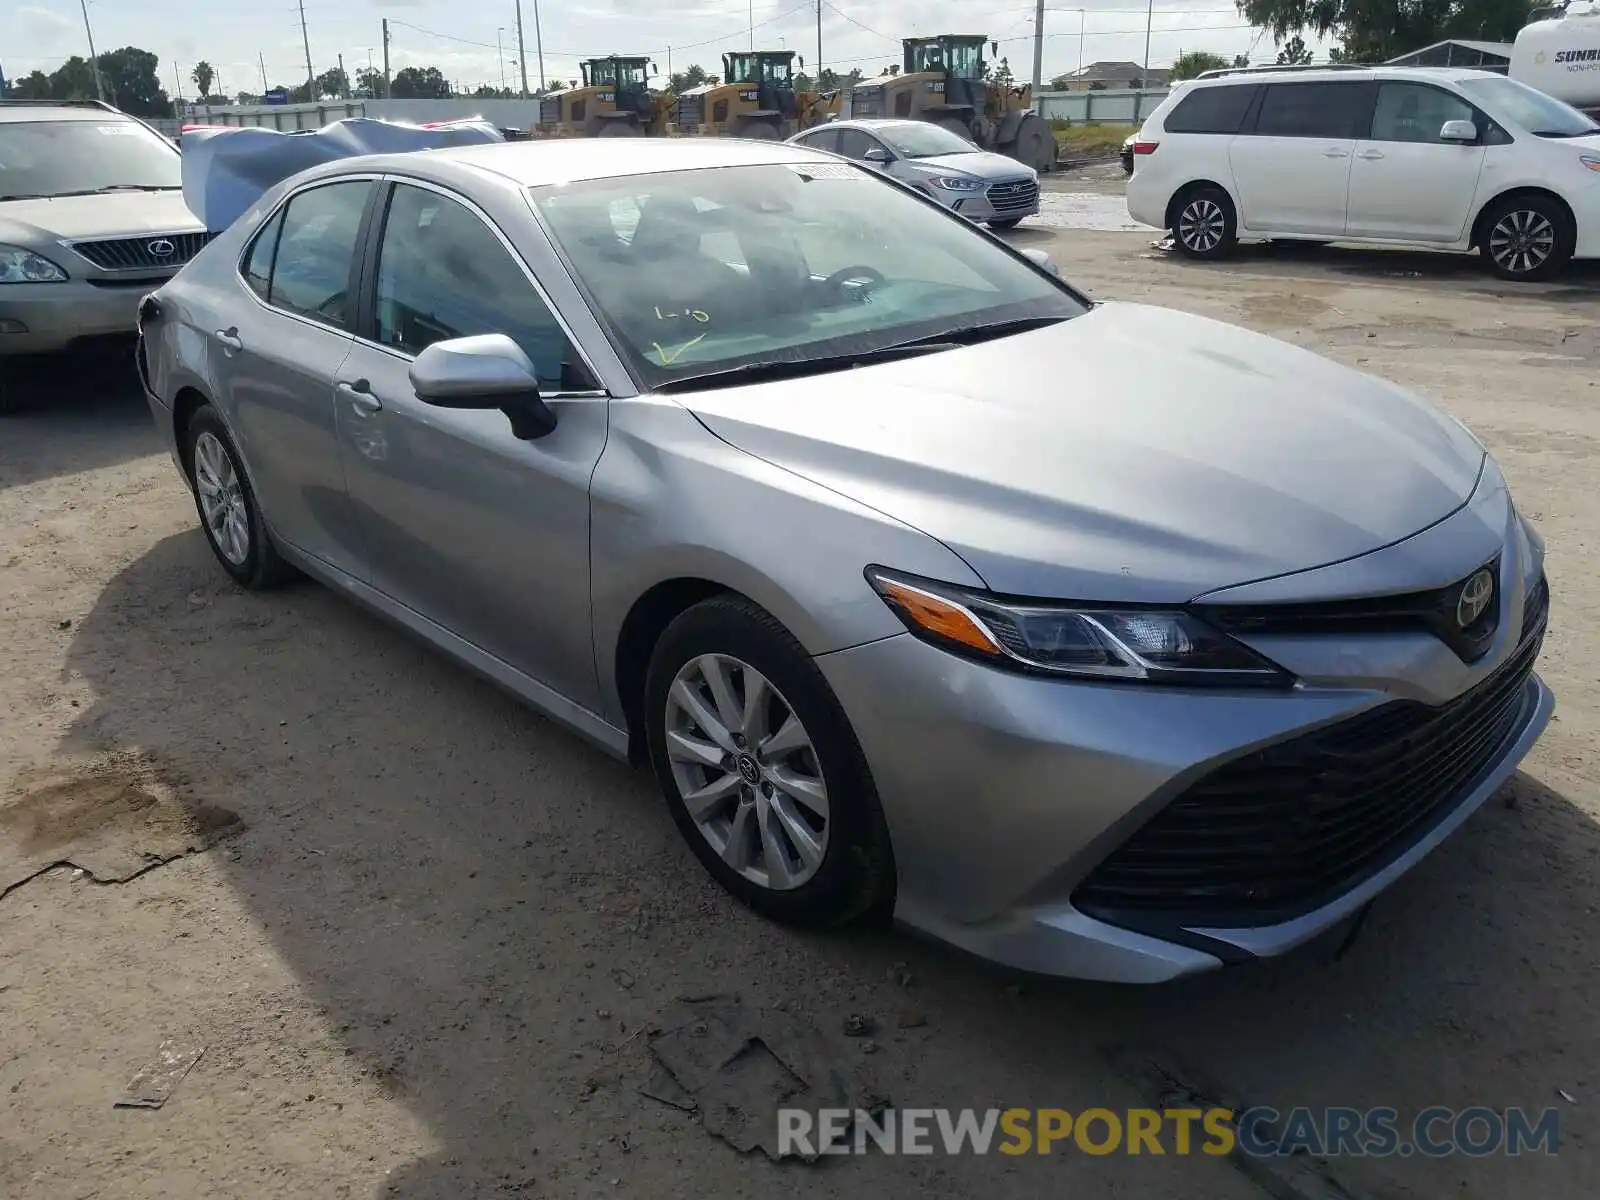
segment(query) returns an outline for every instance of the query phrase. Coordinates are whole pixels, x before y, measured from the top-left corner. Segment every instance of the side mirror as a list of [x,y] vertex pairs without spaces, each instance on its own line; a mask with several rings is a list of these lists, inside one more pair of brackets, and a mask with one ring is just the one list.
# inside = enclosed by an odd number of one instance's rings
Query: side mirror
[[1053,277],[1060,278],[1060,272],[1050,255],[1045,251],[1034,248],[1026,248],[1019,251],[1026,257]]
[[863,161],[875,164],[886,165],[894,161],[893,157],[887,149],[880,147],[874,147],[867,150],[863,156]]
[[1439,135],[1441,141],[1460,143],[1475,143],[1480,136],[1474,122],[1466,120],[1451,120],[1445,122],[1441,128]]
[[514,436],[529,441],[549,434],[556,426],[556,415],[541,401],[535,368],[520,347],[506,334],[494,333],[444,340],[428,346],[415,358],[408,375],[418,399],[436,407],[460,409],[500,409],[510,419]]

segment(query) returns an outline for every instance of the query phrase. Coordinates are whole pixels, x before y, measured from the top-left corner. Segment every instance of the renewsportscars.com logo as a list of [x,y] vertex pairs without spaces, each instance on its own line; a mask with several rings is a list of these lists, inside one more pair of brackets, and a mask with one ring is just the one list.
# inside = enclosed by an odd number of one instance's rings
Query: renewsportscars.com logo
[[1425,1157],[1556,1154],[1559,1137],[1559,1113],[1551,1107],[1533,1114],[1523,1109],[1429,1107],[1405,1122],[1394,1108],[1298,1107],[1284,1112],[1268,1107],[1255,1107],[1237,1112],[1224,1108],[1112,1109],[1092,1108],[1075,1113],[1064,1109],[892,1109],[876,1114],[857,1109],[779,1109],[778,1154],[807,1157],[866,1153],[1016,1155],[1076,1152],[1091,1155],[1243,1155],[1261,1158],[1306,1154],[1322,1157]]

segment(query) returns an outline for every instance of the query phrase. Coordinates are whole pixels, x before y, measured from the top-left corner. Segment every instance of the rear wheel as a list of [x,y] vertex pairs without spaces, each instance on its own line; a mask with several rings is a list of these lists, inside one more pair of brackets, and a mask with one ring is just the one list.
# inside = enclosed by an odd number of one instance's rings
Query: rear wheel
[[742,127],[738,135],[744,138],[754,140],[779,140],[779,131],[773,124],[763,121],[761,122],[752,122]]
[[935,122],[938,126],[947,130],[968,141],[972,141],[972,132],[967,122],[955,117],[944,117]]
[[610,121],[601,125],[596,136],[603,137],[627,137],[638,136],[638,131],[631,123],[624,121]]
[[1007,155],[1031,167],[1042,174],[1052,171],[1056,165],[1057,149],[1053,133],[1043,120],[1034,114],[1023,119],[1014,142],[1004,150]]
[[1195,188],[1181,195],[1172,205],[1170,229],[1178,250],[1188,257],[1205,260],[1220,259],[1229,254],[1236,244],[1236,219],[1232,203],[1226,193],[1214,186],[1207,185]]
[[1502,278],[1519,281],[1533,281],[1551,278],[1567,265],[1574,251],[1575,237],[1569,216],[1561,205],[1549,198],[1533,194],[1509,197],[1496,202],[1484,216],[1480,246],[1491,269]]
[[219,563],[235,581],[250,589],[265,589],[285,582],[297,572],[279,556],[266,528],[240,458],[221,419],[209,405],[204,405],[191,416],[186,430],[185,452],[203,531]]

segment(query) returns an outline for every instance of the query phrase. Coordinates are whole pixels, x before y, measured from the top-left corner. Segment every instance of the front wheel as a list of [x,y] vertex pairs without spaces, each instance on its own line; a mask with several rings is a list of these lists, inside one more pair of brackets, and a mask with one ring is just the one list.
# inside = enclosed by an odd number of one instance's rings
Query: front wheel
[[674,619],[653,652],[645,689],[646,730],[653,769],[679,830],[710,874],[732,894],[763,915],[797,926],[840,926],[883,904],[892,894],[894,873],[887,829],[864,755],[840,706],[814,662],[781,624],[745,599],[729,596],[703,601]]
[[1174,204],[1170,228],[1175,243],[1180,252],[1189,257],[1204,260],[1220,259],[1230,254],[1236,243],[1236,218],[1231,200],[1221,189],[1209,186],[1194,189],[1183,196]]
[[745,126],[739,133],[742,138],[754,140],[779,140],[780,135],[778,130],[774,125],[764,122],[754,122]]
[[992,220],[988,222],[989,228],[997,230],[1009,230],[1015,228],[1021,222],[1021,217],[1002,220]]
[[1510,197],[1495,203],[1484,217],[1481,247],[1490,268],[1501,278],[1517,281],[1534,281],[1548,279],[1560,272],[1570,260],[1574,252],[1575,236],[1568,213],[1556,201],[1537,195]]

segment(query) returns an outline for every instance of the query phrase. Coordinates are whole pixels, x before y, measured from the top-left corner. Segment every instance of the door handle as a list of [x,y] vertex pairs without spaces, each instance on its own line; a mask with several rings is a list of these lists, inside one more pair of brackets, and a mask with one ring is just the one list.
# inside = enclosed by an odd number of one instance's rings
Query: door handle
[[1384,158],[1384,154],[1380,151],[1375,149],[1360,151],[1356,157],[1366,160],[1376,160]]
[[1344,158],[1349,156],[1348,152],[1342,149],[1334,148],[1329,148],[1323,152],[1325,157],[1334,158]]
[[214,334],[215,340],[230,352],[237,352],[241,350],[243,345],[242,340],[238,335],[237,326],[222,330],[217,330]]
[[380,411],[383,407],[382,402],[372,393],[369,381],[364,378],[353,381],[340,381],[337,385],[337,390],[348,399],[357,410],[368,414]]

